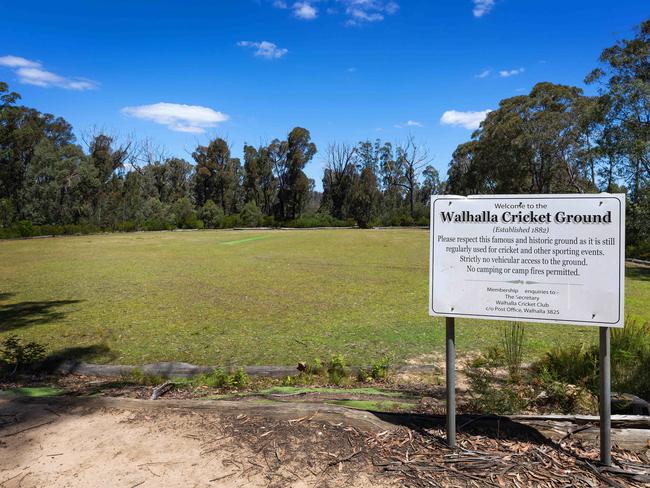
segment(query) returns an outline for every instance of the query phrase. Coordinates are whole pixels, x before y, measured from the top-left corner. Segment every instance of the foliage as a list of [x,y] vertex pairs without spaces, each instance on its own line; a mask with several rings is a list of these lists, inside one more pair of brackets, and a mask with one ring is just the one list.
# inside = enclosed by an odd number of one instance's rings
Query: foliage
[[249,385],[250,380],[243,368],[240,368],[231,374],[224,372],[224,370],[220,368],[216,368],[211,372],[198,375],[194,377],[190,380],[190,384],[194,386],[204,386],[212,388],[222,388],[235,389],[244,388]]
[[212,200],[209,200],[200,208],[198,216],[204,223],[207,228],[213,229],[220,228],[223,226],[225,215],[223,209],[215,204]]
[[384,356],[373,362],[370,368],[360,368],[358,375],[359,381],[368,382],[373,380],[382,381],[387,379],[391,362],[391,358],[387,356]]
[[[646,399],[650,398],[650,379],[647,372],[650,364],[650,324],[639,322],[633,319],[626,319],[625,328],[612,329],[611,336],[612,387],[614,391],[621,393],[631,393]],[[559,347],[547,353],[537,365],[537,369],[546,377],[556,381],[565,382],[585,387],[594,394],[598,393],[599,363],[599,350],[597,345],[589,347],[574,345]]]
[[244,205],[239,217],[243,226],[248,227],[257,227],[261,225],[263,220],[261,212],[254,201],[250,201]]
[[483,356],[479,356],[468,365],[465,371],[470,385],[471,398],[469,408],[478,412],[496,414],[511,414],[519,412],[527,405],[528,401],[522,389],[514,384],[505,385],[498,382],[499,376],[497,372],[498,365]]
[[326,369],[329,381],[331,384],[340,385],[346,380],[349,375],[349,371],[347,369],[344,357],[340,354],[331,357],[329,361]]
[[159,375],[154,375],[146,374],[142,369],[138,368],[134,368],[129,374],[124,375],[124,380],[128,382],[133,383],[140,385],[151,386],[159,386],[167,380],[165,378]]
[[520,373],[523,357],[524,334],[525,330],[524,326],[520,323],[515,322],[504,328],[503,334],[502,345],[504,353],[504,358],[511,380],[514,381],[518,378]]
[[46,349],[42,344],[35,342],[25,342],[15,335],[10,335],[3,340],[0,344],[0,363],[4,364],[14,373],[20,368],[31,365],[43,359],[45,356]]
[[307,228],[330,227],[349,227],[354,225],[354,221],[341,221],[336,219],[328,214],[316,214],[312,216],[305,216],[285,223],[285,227],[294,228]]

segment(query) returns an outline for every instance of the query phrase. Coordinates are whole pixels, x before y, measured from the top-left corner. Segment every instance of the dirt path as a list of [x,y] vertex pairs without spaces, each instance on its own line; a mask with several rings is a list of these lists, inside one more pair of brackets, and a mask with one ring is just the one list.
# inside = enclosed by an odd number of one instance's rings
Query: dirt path
[[252,486],[303,487],[312,486],[351,487],[392,486],[396,482],[373,475],[366,459],[351,459],[339,464],[336,460],[355,452],[353,447],[363,441],[356,431],[299,418],[292,422],[218,413],[209,409],[134,409],[81,407],[63,408],[42,403],[23,404],[15,402],[0,401],[1,420],[9,425],[0,431],[0,488],[52,487],[229,487]]
[[650,450],[634,453],[615,448],[614,459],[627,474],[603,472],[597,469],[597,445],[574,438],[551,442],[537,428],[507,419],[463,419],[458,449],[450,449],[444,441],[442,428],[424,424],[441,420],[426,415],[415,425],[416,416],[377,414],[314,403],[279,403],[259,401],[141,400],[130,398],[86,397],[29,398],[0,396],[0,488],[135,487],[344,487],[373,488],[399,486],[419,487],[520,486],[647,486],[650,482]]

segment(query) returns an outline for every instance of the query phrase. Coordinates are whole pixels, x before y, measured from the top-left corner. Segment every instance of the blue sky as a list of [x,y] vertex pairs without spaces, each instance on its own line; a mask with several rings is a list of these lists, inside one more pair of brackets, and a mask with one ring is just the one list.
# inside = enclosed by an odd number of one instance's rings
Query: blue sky
[[410,0],[219,0],[82,2],[62,0],[58,2],[11,2],[3,7],[0,22],[0,79],[22,94],[24,104],[65,117],[79,134],[97,128],[125,137],[148,138],[171,154],[191,160],[192,148],[216,135],[228,138],[239,157],[244,142],[259,144],[283,136],[296,124],[308,128],[321,151],[306,170],[320,188],[325,145],[333,141],[353,143],[374,138],[400,142],[411,134],[428,147],[434,164],[444,175],[454,147],[468,139],[485,111],[496,108],[500,99],[526,92],[539,80],[583,86],[584,76],[596,66],[600,51],[617,40],[633,35],[633,27],[650,15],[648,0],[593,1],[469,0],[414,1]]

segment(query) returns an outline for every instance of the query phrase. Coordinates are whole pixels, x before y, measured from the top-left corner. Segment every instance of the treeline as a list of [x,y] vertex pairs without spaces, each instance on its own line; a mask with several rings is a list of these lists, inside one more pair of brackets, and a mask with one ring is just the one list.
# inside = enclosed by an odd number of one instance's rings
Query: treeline
[[448,191],[455,194],[516,193],[626,192],[628,197],[626,238],[629,245],[628,254],[650,258],[650,19],[640,25],[634,38],[622,41],[604,50],[600,58],[601,66],[586,76],[586,84],[598,84],[598,96],[585,96],[580,88],[549,83],[538,83],[528,95],[515,96],[501,101],[498,109],[489,113],[470,141],[459,146],[454,153],[448,172]]
[[10,91],[6,83],[0,83],[0,237],[93,232],[104,230],[116,231],[275,226],[307,227],[356,225],[363,226],[428,224],[426,205],[430,193],[440,189],[437,172],[430,166],[425,167],[426,153],[411,139],[405,144],[394,147],[390,143],[364,142],[355,147],[334,144],[328,149],[322,194],[314,190],[315,182],[306,176],[304,169],[318,151],[307,129],[296,127],[286,137],[258,147],[244,145],[243,160],[232,156],[230,144],[218,137],[204,146],[200,144],[192,153],[192,163],[178,157],[165,157],[148,142],[118,141],[106,134],[99,133],[86,137],[85,148],[77,144],[70,125],[65,120],[18,104],[21,95]]

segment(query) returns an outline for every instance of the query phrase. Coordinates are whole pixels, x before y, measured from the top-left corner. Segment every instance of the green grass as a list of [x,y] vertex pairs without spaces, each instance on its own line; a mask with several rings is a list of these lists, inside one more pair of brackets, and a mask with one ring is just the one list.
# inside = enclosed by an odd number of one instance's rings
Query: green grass
[[298,395],[304,393],[341,394],[379,395],[380,396],[393,396],[397,397],[402,396],[402,393],[370,387],[352,388],[336,388],[314,387],[302,387],[276,386],[257,392],[256,394],[268,395],[277,394],[293,394]]
[[64,390],[58,388],[50,387],[23,387],[21,388],[11,388],[4,390],[0,390],[0,392],[11,396],[45,397],[59,396],[64,394]]
[[326,401],[325,403],[342,406],[359,410],[379,412],[385,412],[408,411],[413,409],[418,404],[414,402],[386,401],[364,400],[333,400],[331,401]]
[[[389,353],[398,363],[410,358],[444,350],[444,326],[441,319],[432,320],[427,313],[428,232],[420,229],[364,230],[325,230],[160,232],[85,236],[0,242],[0,339],[11,333],[46,344],[50,352],[61,351],[88,361],[133,364],[172,360],[214,365],[295,364],[299,361],[344,354],[347,364],[366,365]],[[596,340],[596,328],[559,325],[528,325],[524,361],[537,356],[555,345]],[[497,343],[501,335],[499,322],[457,320],[458,353],[486,348]],[[627,313],[641,320],[650,320],[650,271],[633,268],[627,279]]]

